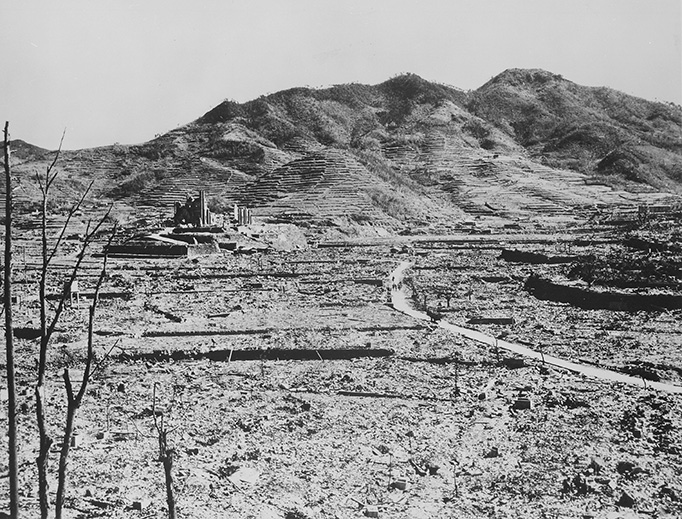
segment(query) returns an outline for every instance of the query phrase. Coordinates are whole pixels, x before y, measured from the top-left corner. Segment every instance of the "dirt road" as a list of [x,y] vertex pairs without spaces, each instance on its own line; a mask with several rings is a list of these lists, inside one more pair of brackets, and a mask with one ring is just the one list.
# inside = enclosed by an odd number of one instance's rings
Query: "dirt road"
[[[474,330],[455,325],[440,319],[437,324],[442,328],[484,344],[510,351],[523,356],[541,361],[552,366],[561,368],[590,377],[608,381],[624,383],[674,393],[682,393],[682,386],[652,381],[646,381],[642,379],[613,371],[573,362],[551,356],[524,346],[499,339]],[[413,265],[409,262],[403,262],[391,273],[392,291],[392,304],[395,309],[417,319],[432,320],[427,314],[413,309],[408,303],[406,294],[400,287],[405,271]]]

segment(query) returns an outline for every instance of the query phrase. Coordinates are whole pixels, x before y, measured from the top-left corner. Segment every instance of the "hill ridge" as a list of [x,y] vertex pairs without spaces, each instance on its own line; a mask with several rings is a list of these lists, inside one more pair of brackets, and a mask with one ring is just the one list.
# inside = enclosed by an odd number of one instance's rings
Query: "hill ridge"
[[[74,184],[95,178],[97,195],[151,210],[167,208],[196,189],[208,190],[215,209],[238,203],[252,205],[255,213],[275,218],[279,213],[305,213],[317,218],[351,218],[393,227],[447,227],[447,221],[475,218],[574,217],[583,208],[632,198],[624,189],[646,204],[682,193],[682,107],[647,101],[603,87],[584,87],[542,69],[507,69],[474,91],[468,92],[426,80],[415,74],[400,74],[374,86],[354,83],[335,85],[322,89],[292,88],[242,103],[226,100],[191,122],[143,144],[63,152],[59,165]],[[25,170],[47,161],[53,152],[34,153]]]

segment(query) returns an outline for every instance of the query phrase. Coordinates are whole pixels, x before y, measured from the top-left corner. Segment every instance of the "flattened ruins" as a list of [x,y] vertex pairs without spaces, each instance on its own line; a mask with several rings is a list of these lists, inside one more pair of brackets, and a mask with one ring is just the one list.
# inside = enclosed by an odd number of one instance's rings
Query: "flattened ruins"
[[[679,517],[682,513],[682,335],[679,330],[682,305],[682,201],[673,189],[622,186],[530,156],[491,123],[483,148],[481,124],[455,102],[462,93],[453,91],[446,100],[398,118],[395,102],[376,115],[376,127],[344,133],[346,146],[328,144],[338,135],[274,134],[277,95],[266,106],[223,103],[197,121],[142,145],[64,152],[59,161],[61,192],[76,196],[82,178],[94,178],[93,193],[76,216],[54,203],[45,224],[49,237],[65,236],[55,254],[46,297],[50,310],[69,297],[47,356],[47,423],[56,436],[49,463],[56,463],[64,410],[64,369],[74,381],[83,378],[89,308],[97,291],[99,303],[94,327],[95,369],[75,422],[65,507],[70,517],[161,518],[168,514],[163,456],[159,457],[158,417],[166,423],[178,517],[291,519],[374,517],[579,517],[590,518]],[[14,247],[14,335],[17,343],[22,499],[38,514],[38,501],[33,488],[36,452],[34,374],[40,331],[38,326],[41,222],[32,188],[17,189]],[[65,285],[92,222],[106,215],[73,284]],[[28,179],[31,161],[16,166],[17,176]],[[97,283],[105,256],[108,262],[101,287]],[[387,83],[381,95],[395,95]],[[1,497],[8,482],[0,478]]]

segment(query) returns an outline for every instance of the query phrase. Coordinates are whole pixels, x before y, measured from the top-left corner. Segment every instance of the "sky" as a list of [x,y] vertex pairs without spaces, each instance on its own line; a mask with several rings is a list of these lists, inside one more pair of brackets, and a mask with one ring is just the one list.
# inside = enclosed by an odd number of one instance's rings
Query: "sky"
[[471,91],[508,68],[542,68],[581,85],[606,86],[646,99],[682,104],[682,0],[163,0],[0,0],[0,122],[9,121],[11,136],[48,149],[56,149],[65,130],[64,149],[143,142],[196,119],[227,98],[241,102],[296,86],[320,87],[353,82],[375,85],[401,73],[412,72],[426,79]]

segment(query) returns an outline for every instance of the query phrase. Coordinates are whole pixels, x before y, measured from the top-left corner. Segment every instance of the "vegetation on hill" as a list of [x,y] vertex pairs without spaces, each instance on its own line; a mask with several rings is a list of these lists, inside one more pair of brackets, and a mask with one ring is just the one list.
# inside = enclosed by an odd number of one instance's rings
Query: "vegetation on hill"
[[[625,185],[635,183],[673,191],[680,190],[680,156],[682,152],[682,107],[644,100],[608,88],[580,86],[548,71],[511,69],[495,77],[474,92],[466,92],[427,81],[413,74],[399,75],[375,86],[352,84],[323,89],[295,88],[260,98],[242,105],[229,101],[224,102],[198,120],[198,124],[238,122],[279,146],[301,141],[316,145],[351,150],[379,150],[384,146],[437,129],[459,137],[464,145],[502,152],[521,146],[538,161],[556,168],[571,169]],[[450,106],[449,118],[439,119],[436,114],[443,111]]]
[[502,73],[471,94],[467,106],[471,112],[495,125],[530,151],[533,156],[554,167],[573,169],[584,173],[601,175],[616,181],[629,181],[665,189],[680,190],[680,166],[682,155],[682,108],[676,105],[648,101],[607,88],[581,86],[545,71],[512,69]]
[[15,139],[10,142],[13,158],[25,161],[32,160],[39,160],[44,158],[49,154],[48,150],[39,147],[31,144],[19,139]]
[[[469,170],[478,179],[484,173],[473,164],[479,158],[503,156],[526,157],[544,166],[583,173],[598,183],[607,183],[635,191],[654,190],[682,193],[682,107],[644,100],[607,88],[584,87],[546,71],[509,69],[472,92],[430,82],[414,74],[402,74],[377,85],[345,84],[322,89],[292,88],[243,103],[226,100],[196,120],[141,145],[107,147],[64,153],[64,168],[79,176],[101,179],[103,195],[115,198],[160,199],[162,191],[182,188],[186,191],[204,186],[227,203],[275,199],[247,195],[264,186],[275,185],[294,190],[294,184],[280,177],[282,167],[311,154],[337,153],[364,168],[367,175],[359,177],[353,190],[360,205],[369,200],[378,211],[398,222],[417,224],[428,214],[440,213],[449,203],[456,212],[461,195],[471,188],[460,183]],[[15,155],[35,165],[49,159],[50,152],[16,141]],[[315,183],[295,185],[295,189],[316,189],[318,198],[334,196]],[[488,168],[485,183],[495,183],[495,168]],[[329,171],[328,180],[343,178],[342,171]],[[325,199],[324,207],[349,203]],[[523,166],[523,171],[532,172],[532,166]],[[331,159],[329,168],[341,162]]]

